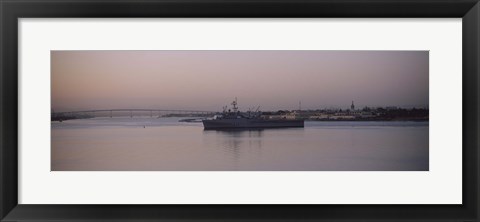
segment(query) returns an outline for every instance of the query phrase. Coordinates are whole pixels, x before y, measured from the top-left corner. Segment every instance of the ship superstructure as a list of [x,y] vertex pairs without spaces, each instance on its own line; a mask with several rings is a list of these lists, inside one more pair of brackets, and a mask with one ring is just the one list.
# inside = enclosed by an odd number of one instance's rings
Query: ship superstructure
[[238,129],[261,128],[274,128],[297,127],[304,127],[304,120],[281,119],[277,119],[273,120],[271,119],[263,118],[259,110],[259,106],[255,111],[250,110],[247,112],[243,113],[239,111],[238,107],[237,98],[231,103],[232,108],[227,110],[227,107],[223,107],[223,110],[221,114],[216,115],[211,119],[203,120],[204,129]]

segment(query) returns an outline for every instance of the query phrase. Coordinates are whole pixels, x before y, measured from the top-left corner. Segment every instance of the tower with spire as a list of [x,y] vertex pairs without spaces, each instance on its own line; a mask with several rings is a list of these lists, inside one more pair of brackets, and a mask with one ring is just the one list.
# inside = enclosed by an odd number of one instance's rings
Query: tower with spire
[[355,110],[354,100],[353,102],[352,100],[351,109],[352,111]]

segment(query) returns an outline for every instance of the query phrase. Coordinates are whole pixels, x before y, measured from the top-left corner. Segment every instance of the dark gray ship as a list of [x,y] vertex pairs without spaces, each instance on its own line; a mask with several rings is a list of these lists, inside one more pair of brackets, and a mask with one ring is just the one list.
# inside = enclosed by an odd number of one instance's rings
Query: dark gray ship
[[228,110],[224,107],[222,114],[216,115],[211,119],[203,120],[204,130],[228,129],[251,129],[274,128],[300,127],[304,127],[304,120],[290,119],[270,119],[262,117],[260,112],[257,110],[253,112],[249,111],[245,113],[241,113],[238,109],[237,104],[236,98],[231,104],[233,108]]

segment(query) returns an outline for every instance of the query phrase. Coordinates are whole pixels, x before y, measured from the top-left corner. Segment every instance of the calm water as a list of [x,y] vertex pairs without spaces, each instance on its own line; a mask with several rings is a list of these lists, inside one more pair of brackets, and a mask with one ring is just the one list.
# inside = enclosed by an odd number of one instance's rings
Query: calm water
[[253,170],[268,171],[276,170],[287,171],[350,171],[358,170],[365,171],[384,171],[397,170],[404,171],[429,169],[429,131],[428,122],[306,122],[304,128],[269,129],[245,131],[204,131],[201,123],[190,123],[178,122],[179,118],[134,118],[124,117],[110,118],[98,118],[66,121],[61,123],[52,121],[52,170],[57,171],[67,170],[84,171],[98,170],[107,171],[117,170],[154,171],[172,170],[193,171],[228,171],[232,170],[249,171]]

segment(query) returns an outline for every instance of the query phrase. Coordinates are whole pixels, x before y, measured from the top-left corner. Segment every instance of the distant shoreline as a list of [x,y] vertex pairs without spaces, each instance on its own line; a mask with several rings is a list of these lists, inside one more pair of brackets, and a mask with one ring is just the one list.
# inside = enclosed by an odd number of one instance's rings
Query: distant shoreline
[[[401,119],[306,119],[303,121],[316,122],[429,122],[429,119],[421,119],[403,118]],[[69,120],[80,119],[91,119],[96,117],[89,117],[87,118],[53,118],[52,117],[51,122],[61,122]],[[196,121],[192,121],[189,119],[180,119],[179,122],[197,122],[202,123],[196,119],[193,119]],[[163,118],[170,118],[168,117],[160,117]]]
[[429,120],[429,118],[419,117],[421,118],[410,118],[406,117],[404,118],[362,118],[342,119],[304,119],[307,121],[326,121],[330,122],[343,121],[361,121],[365,122],[372,121],[378,121],[387,122],[391,121],[400,122],[408,121],[415,122],[428,122]]

